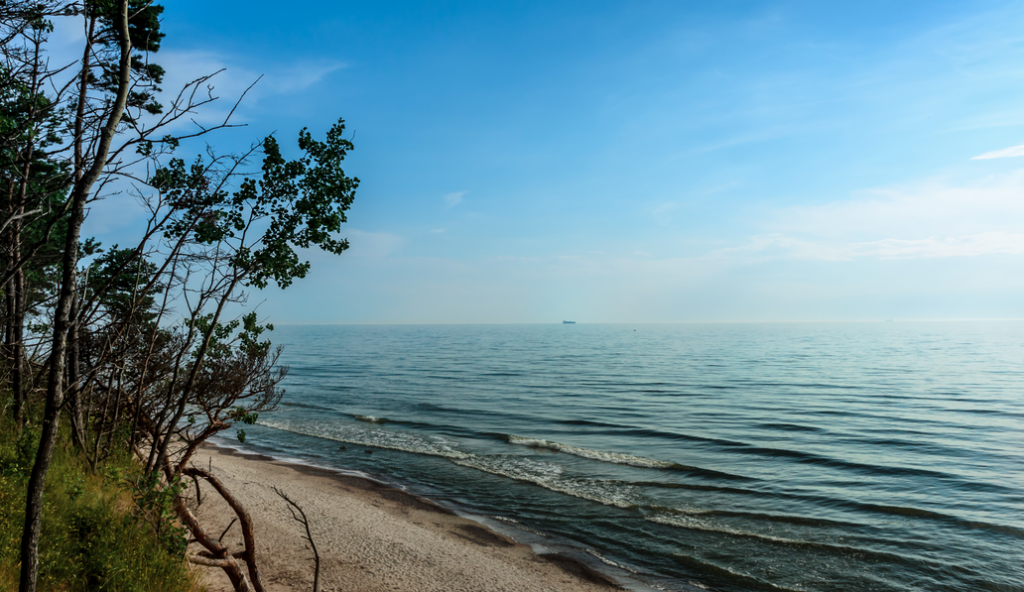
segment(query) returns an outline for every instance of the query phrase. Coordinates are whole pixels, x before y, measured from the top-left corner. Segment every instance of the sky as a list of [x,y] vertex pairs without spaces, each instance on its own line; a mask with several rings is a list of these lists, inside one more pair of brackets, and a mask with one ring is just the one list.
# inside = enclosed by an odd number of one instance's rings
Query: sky
[[[1018,2],[926,1],[884,2],[587,2],[165,2],[163,47],[153,60],[168,69],[164,89],[226,67],[214,80],[221,100],[196,119],[217,121],[246,87],[263,75],[235,113],[241,127],[215,133],[204,140],[225,153],[274,133],[290,157],[298,156],[295,138],[303,126],[320,136],[343,117],[355,144],[345,170],[362,181],[343,233],[352,245],[341,257],[308,251],[311,274],[288,289],[254,292],[248,302],[275,323],[477,323],[882,320],[1024,318],[1024,5]],[[125,241],[141,218],[126,198],[113,196],[93,206],[85,231],[108,244]]]

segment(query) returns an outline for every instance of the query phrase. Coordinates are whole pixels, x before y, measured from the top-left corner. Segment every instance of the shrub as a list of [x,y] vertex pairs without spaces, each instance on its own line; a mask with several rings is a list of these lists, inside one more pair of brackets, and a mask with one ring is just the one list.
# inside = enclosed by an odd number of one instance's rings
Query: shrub
[[[194,580],[183,558],[184,540],[179,529],[164,515],[155,517],[167,523],[154,523],[153,512],[143,512],[133,500],[133,484],[137,483],[141,470],[129,454],[110,459],[93,474],[81,456],[58,445],[47,479],[40,546],[39,590],[135,592],[186,592],[194,587]],[[30,429],[18,436],[8,422],[0,427],[0,590],[16,590],[18,585],[20,541],[24,518],[25,489],[38,436]]]

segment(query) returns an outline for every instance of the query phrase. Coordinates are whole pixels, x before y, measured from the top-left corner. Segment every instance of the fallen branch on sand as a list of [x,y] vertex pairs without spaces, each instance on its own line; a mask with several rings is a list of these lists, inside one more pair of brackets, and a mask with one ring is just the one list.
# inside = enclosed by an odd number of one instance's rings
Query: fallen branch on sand
[[313,592],[318,592],[319,587],[320,567],[320,557],[314,541],[311,534],[308,518],[302,508],[282,491],[276,487],[272,487],[274,492],[289,504],[289,509],[293,518],[304,526],[305,530],[305,539],[310,545],[314,554],[315,566]]
[[[176,509],[179,517],[191,531],[196,541],[206,548],[206,552],[189,557],[190,562],[201,565],[217,567],[224,569],[236,591],[266,592],[262,580],[256,555],[256,547],[252,519],[245,509],[216,476],[205,470],[192,466],[182,471],[186,476],[200,477],[209,482],[227,503],[235,513],[243,534],[244,552],[232,553],[220,542],[224,535],[216,539],[208,533],[181,500]],[[241,558],[247,565],[248,580],[236,560]]]

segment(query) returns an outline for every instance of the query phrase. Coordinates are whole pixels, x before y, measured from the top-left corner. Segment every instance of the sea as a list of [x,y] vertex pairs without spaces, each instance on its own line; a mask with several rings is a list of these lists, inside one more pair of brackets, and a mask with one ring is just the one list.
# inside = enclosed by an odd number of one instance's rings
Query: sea
[[366,476],[432,499],[544,550],[576,555],[638,590],[799,591],[989,591],[1024,592],[1024,322],[940,322],[667,324],[403,325],[279,326],[271,335],[289,369],[281,405],[249,427],[243,450]]

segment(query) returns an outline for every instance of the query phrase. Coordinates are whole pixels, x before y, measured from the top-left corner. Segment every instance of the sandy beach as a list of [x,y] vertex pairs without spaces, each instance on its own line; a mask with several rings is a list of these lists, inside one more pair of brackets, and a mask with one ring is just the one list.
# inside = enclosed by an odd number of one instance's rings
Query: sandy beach
[[[204,446],[193,462],[212,471],[245,506],[253,518],[265,586],[271,591],[311,591],[314,571],[313,553],[303,538],[303,527],[291,517],[286,504],[271,488],[278,487],[303,508],[312,523],[313,536],[322,559],[320,590],[326,591],[370,592],[483,591],[529,591],[606,592],[618,588],[611,580],[572,560],[555,555],[537,555],[532,549],[422,498],[358,477],[345,476],[318,468],[289,464],[213,446]],[[210,532],[221,533],[234,516],[225,502],[206,484],[197,513]],[[232,590],[221,569],[207,569],[204,580],[210,591]],[[236,523],[222,540],[234,551],[242,548],[241,533]],[[195,552],[199,546],[192,544],[189,552]]]

